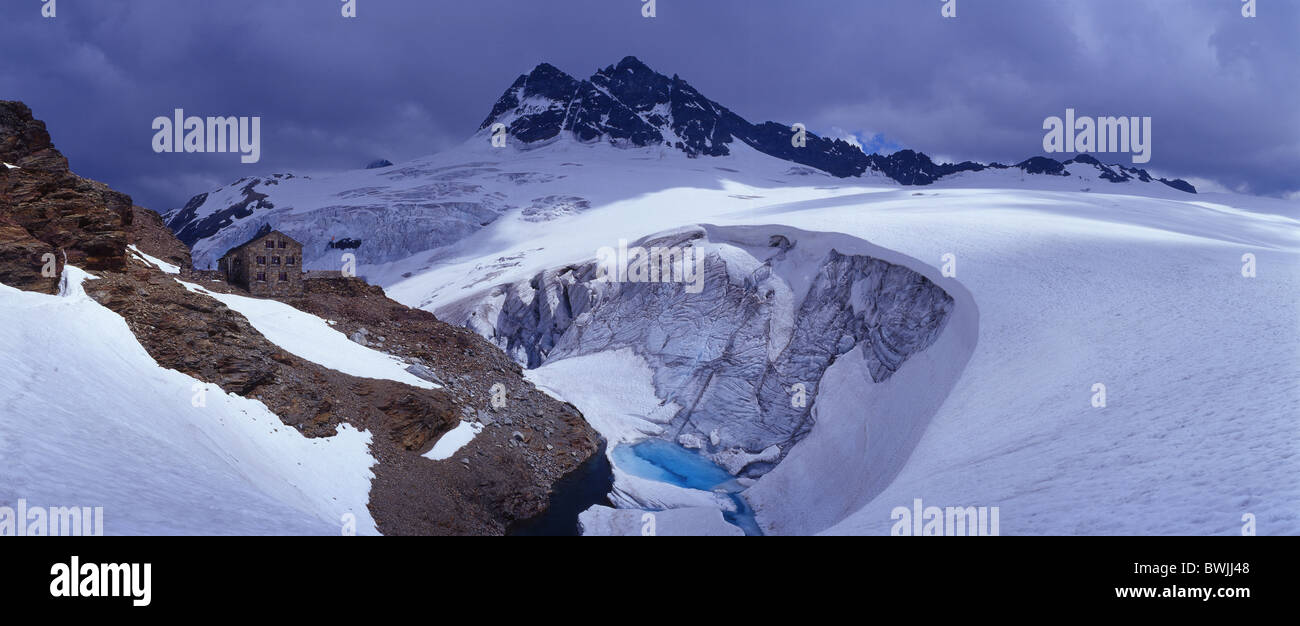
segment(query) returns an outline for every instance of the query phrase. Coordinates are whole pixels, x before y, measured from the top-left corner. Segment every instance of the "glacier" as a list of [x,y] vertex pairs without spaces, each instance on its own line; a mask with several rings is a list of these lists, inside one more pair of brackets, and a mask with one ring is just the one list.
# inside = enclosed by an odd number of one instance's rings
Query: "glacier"
[[[628,61],[580,82],[547,65],[515,81],[476,135],[450,151],[390,167],[314,177],[260,176],[201,195],[168,217],[202,265],[267,223],[304,241],[309,268],[337,269],[344,251],[355,252],[362,274],[396,300],[474,329],[525,365],[536,386],[578,407],[614,450],[651,439],[674,443],[730,470],[764,534],[889,534],[892,508],[920,499],[939,506],[999,506],[1003,534],[1239,534],[1243,518],[1257,519],[1260,534],[1300,533],[1300,452],[1294,416],[1300,413],[1300,209],[1294,201],[1196,189],[1186,182],[1080,155],[1063,162],[1036,156],[1016,165],[934,164],[923,154],[859,155],[817,138],[815,154],[785,153],[782,124],[751,125],[678,80],[662,80]],[[729,495],[636,475],[614,462],[610,504],[582,514],[588,533],[638,534],[645,513],[656,513],[661,534],[737,534]],[[704,290],[694,296],[672,284],[596,282],[591,259],[621,241],[699,246],[707,254]],[[493,122],[510,127],[508,146],[494,149],[489,140]],[[1098,383],[1109,389],[1109,404],[1094,407],[1089,398]],[[1258,275],[1242,275],[1244,255],[1257,260]],[[565,113],[575,101],[595,107],[574,118]],[[807,394],[805,407],[790,405],[797,388]]]
[[[1040,177],[1005,171],[965,172],[917,189],[886,180],[834,179],[734,146],[734,155],[703,161],[653,149],[632,150],[559,141],[544,150],[492,152],[515,169],[570,176],[523,192],[533,198],[580,187],[591,208],[541,224],[511,212],[463,241],[373,269],[391,297],[502,340],[517,360],[542,362],[528,377],[578,407],[611,442],[671,437],[677,407],[651,364],[619,368],[604,356],[647,360],[631,348],[594,353],[547,329],[570,326],[574,319],[528,320],[532,332],[500,331],[497,324],[512,292],[559,304],[560,288],[602,247],[651,235],[740,227],[766,234],[734,248],[757,262],[773,253],[767,238],[782,230],[845,237],[867,255],[923,274],[955,300],[945,329],[883,381],[871,376],[890,360],[858,350],[840,354],[820,377],[806,430],[775,466],[752,467],[745,496],[765,533],[889,534],[891,509],[919,497],[939,505],[1001,506],[1003,534],[1234,534],[1246,512],[1258,517],[1262,534],[1300,533],[1299,491],[1288,476],[1299,470],[1293,416],[1299,409],[1300,344],[1293,338],[1300,316],[1300,222],[1294,202],[1228,193],[1185,194],[1164,186],[1101,185],[1080,175]],[[615,467],[614,505],[622,510],[725,509],[715,494],[633,477]],[[1252,253],[1267,271],[1250,280],[1239,273],[1243,254]],[[1110,407],[1094,409],[1088,397],[1098,381],[1112,390]],[[945,254],[956,259],[956,277],[938,275]],[[592,513],[606,531],[636,529]],[[770,337],[785,337],[785,325],[774,315]],[[665,285],[605,285],[598,288],[663,289]],[[709,441],[713,427],[690,430],[696,440]],[[619,339],[618,333],[585,329],[584,334]],[[791,300],[807,283],[789,279]],[[713,516],[681,516],[712,527]],[[546,289],[521,289],[540,276]],[[1246,378],[1232,374],[1241,363],[1250,364]],[[771,308],[785,295],[773,288]],[[1255,462],[1261,449],[1272,462]]]
[[527,280],[490,289],[479,301],[468,300],[438,311],[448,321],[475,329],[528,367],[596,352],[629,348],[646,359],[654,373],[656,396],[681,407],[665,426],[663,436],[675,442],[685,437],[730,472],[756,478],[781,459],[812,427],[810,411],[823,373],[837,357],[856,350],[869,365],[867,381],[878,383],[892,376],[909,356],[926,348],[940,333],[953,307],[953,299],[925,275],[871,256],[845,254],[838,249],[855,245],[849,238],[806,233],[787,228],[697,226],[644,238],[635,244],[646,249],[693,247],[704,256],[704,288],[697,294],[675,283],[625,283],[600,280],[595,261],[545,271]]

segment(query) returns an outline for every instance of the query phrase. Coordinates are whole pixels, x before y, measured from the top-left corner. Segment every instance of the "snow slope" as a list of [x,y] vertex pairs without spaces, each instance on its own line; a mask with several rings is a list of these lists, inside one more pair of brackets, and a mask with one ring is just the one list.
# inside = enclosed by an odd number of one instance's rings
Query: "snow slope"
[[566,402],[580,399],[589,409],[583,413],[588,422],[607,439],[610,448],[618,444],[639,441],[649,434],[657,434],[663,430],[663,425],[680,407],[656,397],[652,381],[653,373],[645,360],[627,348],[553,361],[542,367],[525,371],[526,378],[540,389]]
[[[778,213],[784,205],[802,211],[818,206],[847,206],[878,193],[923,204],[947,189],[990,190],[1016,189],[1032,193],[1058,192],[1060,197],[1097,196],[1099,204],[1114,196],[1165,199],[1179,206],[1200,201],[1215,202],[1219,194],[1188,194],[1157,183],[1110,183],[1082,171],[1072,176],[1031,175],[1018,170],[992,170],[954,174],[928,186],[905,186],[870,172],[860,177],[843,179],[767,156],[740,144],[733,144],[731,156],[689,158],[674,150],[611,148],[561,138],[541,149],[490,148],[486,139],[474,139],[451,151],[406,164],[412,170],[462,173],[503,204],[503,216],[452,243],[405,255],[383,254],[387,261],[373,262],[374,256],[358,251],[358,261],[368,280],[388,287],[403,303],[444,303],[457,300],[486,280],[508,282],[537,270],[591,257],[598,246],[616,246],[619,238],[631,240],[683,225],[701,223],[728,224],[769,223],[773,220],[745,219],[746,214]],[[530,209],[571,204],[580,199],[586,208],[579,211],[559,211],[539,221]],[[510,184],[481,179],[483,172],[509,172]],[[470,272],[457,274],[471,258],[477,259]],[[561,230],[588,229],[565,236]],[[810,230],[796,220],[788,225]],[[1294,212],[1294,204],[1278,202]],[[325,264],[337,270],[335,259]]]
[[[1013,165],[964,163],[936,164],[926,154],[907,149],[888,155],[866,153],[850,142],[795,130],[788,122],[753,123],[708,97],[675,74],[660,74],[632,55],[581,80],[546,62],[514,80],[493,106],[476,135],[455,151],[403,164],[310,177],[282,173],[245,178],[198,195],[165,216],[167,224],[192,249],[195,267],[208,268],[227,250],[250,239],[265,224],[303,242],[307,267],[339,270],[342,252],[352,254],[368,277],[371,267],[454,244],[510,214],[525,221],[542,222],[582,213],[593,206],[663,188],[660,175],[642,166],[636,180],[621,176],[617,186],[601,178],[584,176],[584,171],[611,172],[611,167],[583,169],[604,161],[653,160],[679,170],[736,171],[739,164],[753,165],[761,155],[764,169],[807,177],[841,176],[835,184],[870,185],[883,181],[923,185],[939,180],[1020,177],[1055,179],[1040,183],[1086,189],[1128,187],[1136,193],[1192,194],[1193,185],[1122,165],[1106,165],[1087,154],[1059,161],[1037,155]],[[560,168],[535,168],[521,153],[552,160]],[[601,191],[617,189],[622,194],[615,199]],[[567,158],[582,152],[596,159]]]
[[[1067,198],[1004,191],[961,193],[955,207],[929,219],[896,214],[869,226],[880,244],[901,249],[952,249],[960,258],[958,276],[981,303],[981,340],[964,378],[937,415],[899,476],[873,502],[830,529],[833,533],[887,534],[891,509],[918,498],[938,506],[1000,506],[1003,534],[1239,534],[1244,514],[1255,515],[1261,534],[1300,534],[1300,437],[1300,278],[1296,220],[1197,203],[1159,202],[1133,197]],[[1241,276],[1243,253],[1256,254],[1261,269],[1256,279]],[[1091,407],[1092,384],[1106,384],[1107,407]],[[913,229],[931,227],[936,243],[918,241]],[[838,221],[830,211],[809,217],[810,221]],[[1252,198],[1232,199],[1248,206]]]
[[[1165,187],[997,171],[959,174],[923,188],[805,173],[756,153],[697,160],[560,142],[544,151],[497,153],[498,167],[535,173],[539,180],[564,172],[590,202],[590,209],[540,224],[506,216],[454,245],[375,269],[391,298],[436,312],[454,310],[498,284],[528,279],[542,270],[591,259],[599,247],[690,224],[783,224],[809,231],[840,232],[933,266],[915,269],[932,275],[946,253],[955,255],[956,279],[979,307],[978,336],[970,362],[905,459],[857,469],[802,467],[791,460],[832,454],[815,442],[843,441],[870,422],[851,387],[854,374],[848,361],[826,375],[843,389],[818,397],[819,423],[783,464],[747,492],[767,532],[889,533],[891,509],[919,498],[936,506],[1000,506],[1003,534],[1235,534],[1247,513],[1256,516],[1260,534],[1300,534],[1300,436],[1300,339],[1300,211],[1295,203],[1233,194],[1188,194]],[[818,480],[841,484],[873,483],[875,491],[815,504],[824,508],[808,515],[794,489]],[[1258,277],[1242,277],[1242,257],[1249,252],[1257,257]],[[1094,383],[1107,385],[1107,407],[1091,407]],[[561,192],[553,180],[516,193],[539,195]],[[780,475],[798,471],[805,477],[777,489]]]
[[369,452],[370,434],[343,425],[335,437],[309,440],[285,425],[261,403],[236,396],[156,364],[132,334],[123,319],[86,296],[80,286],[90,275],[68,266],[63,296],[36,294],[0,286],[0,366],[6,373],[0,380],[0,502],[11,507],[23,498],[32,506],[104,506],[105,534],[237,534],[339,534],[345,514],[355,516],[358,534],[377,534],[367,508],[373,460]]
[[128,250],[142,261],[157,268],[164,273],[176,275],[180,273],[180,269],[177,265],[170,264],[147,254],[141,251],[134,245],[127,245]]
[[462,421],[455,427],[440,437],[432,449],[421,456],[437,461],[449,459],[458,451],[472,440],[484,427],[483,423]]
[[717,510],[729,506],[726,498],[720,498],[709,492],[646,479],[632,474],[619,467],[613,451],[620,445],[633,443],[663,432],[665,424],[680,407],[656,397],[652,372],[646,361],[628,349],[572,357],[555,361],[525,373],[529,381],[561,401],[570,402],[581,409],[585,418],[607,440],[606,453],[613,471],[614,483],[609,499],[620,508],[647,511],[675,508],[697,508]]
[[[884,188],[926,193],[945,186],[980,187],[1024,187],[1193,199],[1197,196],[1161,184],[1134,179],[1118,183],[1104,180],[1093,166],[1070,165],[1070,176],[1030,174],[1017,167],[951,174],[928,186],[904,186],[874,170],[852,178],[837,178],[822,171],[763,154],[741,142],[730,143],[728,156],[691,158],[675,147],[617,148],[605,144],[579,142],[567,133],[538,147],[515,142],[504,148],[492,148],[486,130],[449,151],[380,169],[363,169],[310,177],[281,174],[246,178],[197,196],[185,207],[166,213],[167,224],[192,248],[194,268],[211,269],[226,251],[251,239],[262,226],[270,225],[304,244],[304,268],[340,270],[344,254],[354,254],[359,274],[376,283],[391,284],[408,271],[419,273],[424,264],[407,260],[464,248],[464,241],[490,236],[500,225],[509,230],[547,224],[679,185],[714,188],[724,181],[744,181],[758,189],[719,197],[727,203],[750,204],[755,200],[774,202],[786,185],[843,189]],[[330,247],[347,239],[357,247]]]
[[181,282],[187,289],[213,297],[246,317],[256,330],[273,343],[298,356],[328,368],[357,377],[392,380],[421,388],[434,389],[441,386],[415,376],[407,371],[407,364],[397,357],[368,348],[349,340],[346,336],[330,327],[327,321],[278,301],[208,291],[197,285]]

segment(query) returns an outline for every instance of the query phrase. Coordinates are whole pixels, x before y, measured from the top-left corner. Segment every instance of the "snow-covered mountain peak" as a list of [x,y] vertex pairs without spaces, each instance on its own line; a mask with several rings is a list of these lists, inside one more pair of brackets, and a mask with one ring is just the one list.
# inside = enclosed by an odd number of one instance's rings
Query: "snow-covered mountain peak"
[[[741,143],[772,157],[815,168],[838,177],[855,177],[874,171],[905,185],[928,185],[944,177],[965,172],[1017,168],[1028,174],[1069,175],[1064,166],[1074,163],[1086,168],[1096,168],[1100,177],[1111,182],[1161,182],[1181,191],[1195,193],[1194,187],[1185,181],[1154,178],[1142,170],[1116,165],[1106,165],[1086,154],[1064,162],[1036,155],[1011,166],[994,163],[935,163],[927,154],[906,148],[888,155],[864,153],[861,148],[842,139],[822,137],[808,130],[796,131],[792,124],[773,122],[753,123],[705,96],[676,74],[669,78],[631,55],[581,81],[545,62],[519,78],[504,93],[480,127],[481,134],[502,125],[517,148],[528,149],[547,146],[565,135],[583,143],[606,143],[621,147],[667,146],[691,157],[732,155],[735,146]],[[794,141],[801,132],[803,141]]]
[[[1038,156],[1014,164],[936,163],[924,153],[906,148],[890,155],[870,154],[842,139],[827,139],[808,131],[804,143],[794,142],[793,126],[775,122],[753,123],[707,97],[679,76],[659,73],[635,57],[627,57],[581,80],[546,62],[519,76],[497,101],[475,135],[462,144],[440,154],[393,165],[308,178],[286,174],[252,177],[194,196],[186,205],[167,214],[167,225],[192,249],[195,268],[210,268],[222,254],[268,224],[303,242],[305,262],[311,269],[339,269],[343,253],[354,253],[368,277],[388,285],[399,275],[426,267],[417,262],[392,273],[396,262],[456,244],[510,214],[525,224],[563,218],[640,197],[682,187],[717,190],[735,182],[748,190],[739,195],[765,196],[771,187],[845,184],[866,187],[916,186],[1047,189],[1161,196],[1195,191],[1186,181],[1158,179],[1142,169],[1105,164],[1086,154],[1064,161]],[[506,128],[505,147],[495,141],[499,123]]]

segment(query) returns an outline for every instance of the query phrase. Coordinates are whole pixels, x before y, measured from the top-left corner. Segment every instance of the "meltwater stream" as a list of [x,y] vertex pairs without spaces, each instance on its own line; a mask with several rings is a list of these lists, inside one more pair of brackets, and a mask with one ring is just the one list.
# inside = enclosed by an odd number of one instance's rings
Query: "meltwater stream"
[[726,494],[736,504],[735,512],[722,512],[726,521],[740,528],[749,536],[763,535],[754,518],[753,511],[740,493],[744,489],[732,475],[703,456],[672,442],[660,439],[648,439],[632,444],[625,444],[615,447],[612,452],[614,463],[619,469],[642,478],[672,484],[682,487]]

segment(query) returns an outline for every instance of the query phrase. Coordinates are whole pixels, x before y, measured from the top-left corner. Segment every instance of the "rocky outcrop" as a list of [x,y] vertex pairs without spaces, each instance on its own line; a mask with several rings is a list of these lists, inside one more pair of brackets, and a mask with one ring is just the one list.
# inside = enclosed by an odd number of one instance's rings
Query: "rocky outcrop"
[[268,194],[257,191],[260,185],[277,185],[283,180],[291,180],[295,178],[292,174],[274,174],[265,178],[242,178],[233,184],[239,186],[240,199],[232,204],[198,219],[197,214],[210,195],[206,193],[197,195],[190,199],[183,208],[168,213],[168,224],[186,246],[192,246],[199,240],[213,235],[236,222],[250,216],[259,209],[272,209],[276,207],[268,198]]
[[[677,75],[669,77],[654,71],[636,58],[629,56],[581,81],[544,62],[528,74],[519,76],[500,98],[478,130],[487,131],[502,123],[511,137],[527,148],[544,145],[567,133],[580,142],[606,142],[617,145],[643,147],[658,146],[671,147],[692,157],[729,155],[739,143],[770,156],[817,169],[837,177],[852,177],[875,171],[905,185],[926,185],[957,173],[1009,168],[997,163],[983,164],[970,161],[936,164],[926,154],[905,148],[888,155],[867,152],[844,139],[819,136],[805,129],[798,142],[792,125],[773,122],[753,123],[706,97]],[[1077,158],[1064,163],[1045,157],[1033,157],[1014,166],[1029,174],[1067,175],[1063,165],[1087,162]],[[1114,183],[1135,179],[1150,183],[1154,179],[1140,170],[1097,164],[1099,172]],[[1195,188],[1184,180],[1158,180],[1178,190],[1195,194]]]
[[[512,525],[544,513],[553,485],[596,453],[601,441],[575,408],[547,397],[522,379],[518,366],[481,338],[384,298],[382,291],[356,279],[314,281],[312,292],[292,301],[296,306],[335,322],[343,332],[368,327],[377,340],[376,348],[418,363],[444,386],[440,389],[421,389],[392,381],[354,377],[306,361],[269,342],[240,315],[213,298],[186,289],[171,276],[136,262],[124,272],[108,272],[84,285],[89,295],[124,318],[143,346],[159,364],[221,387],[225,391],[264,402],[286,424],[308,437],[332,436],[342,422],[373,433],[372,451],[377,459],[369,509],[384,534],[504,534]],[[436,462],[421,456],[446,432],[465,419],[492,424],[450,459]],[[491,408],[492,385],[504,385],[506,406]],[[222,284],[204,282],[204,289],[223,290]],[[511,437],[515,430],[527,434],[521,442]]]
[[67,172],[69,168],[66,158],[54,148],[44,123],[33,118],[32,110],[21,102],[11,101],[0,101],[0,161],[25,169],[54,173]]
[[0,194],[0,279],[12,286],[51,293],[53,289],[43,257],[46,253],[55,252],[57,274],[65,261],[89,270],[121,270],[125,268],[127,235],[133,219],[131,199],[101,183],[79,177],[69,171],[67,161],[53,145],[43,122],[34,119],[31,110],[20,102],[0,101]]
[[[128,242],[156,258],[185,267],[190,253],[153,212],[132,205],[129,197],[69,173],[66,160],[53,147],[44,126],[20,103],[0,102],[0,160],[15,167],[0,164],[0,281],[20,288],[55,293],[64,260],[98,275],[83,285],[87,295],[123,317],[137,339],[157,364],[265,404],[287,426],[307,437],[332,436],[343,422],[372,433],[373,471],[369,507],[380,531],[386,534],[501,534],[545,512],[556,484],[598,453],[602,441],[574,408],[544,395],[523,379],[520,367],[475,333],[440,322],[429,312],[413,310],[387,299],[381,290],[356,279],[317,280],[290,304],[330,320],[349,335],[366,328],[377,349],[408,360],[412,371],[442,386],[428,390],[392,381],[351,376],[300,358],[267,340],[244,317],[210,296],[187,289],[173,276],[127,254]],[[435,461],[423,456],[443,434],[466,420],[489,425],[450,459]],[[190,276],[209,291],[230,291],[224,283]],[[54,267],[44,268],[46,255],[58,257]],[[493,395],[504,396],[505,403],[493,407]]]
[[0,213],[0,283],[25,290],[52,294],[57,292],[61,262],[54,247],[33,237],[22,225],[16,222],[10,216]]
[[133,218],[128,235],[128,241],[144,253],[177,266],[184,268],[191,265],[191,254],[187,246],[180,242],[166,225],[159,214],[143,207],[132,206]]
[[[86,293],[124,318],[136,336],[160,365],[217,385],[230,392],[262,400],[287,424],[310,436],[332,436],[340,421],[355,421],[358,428],[373,428],[378,422],[387,424],[396,444],[413,450],[452,427],[458,419],[453,402],[444,391],[417,389],[391,381],[352,378],[305,361],[269,342],[240,315],[212,297],[188,291],[170,275],[134,266],[124,273],[107,273],[85,285]],[[377,404],[392,407],[390,412],[376,411]]]
[[846,255],[820,244],[814,235],[719,227],[695,227],[642,240],[634,245],[647,249],[694,247],[705,254],[703,287],[696,294],[675,283],[611,282],[598,279],[595,261],[542,272],[529,281],[495,287],[481,299],[443,312],[486,336],[520,362],[534,368],[550,360],[630,347],[652,366],[658,398],[681,407],[662,435],[671,441],[687,441],[733,472],[757,477],[770,468],[812,428],[811,410],[823,372],[842,354],[859,349],[869,365],[870,383],[886,381],[911,355],[929,346],[943,329],[954,300],[924,276],[908,268],[864,255]]

